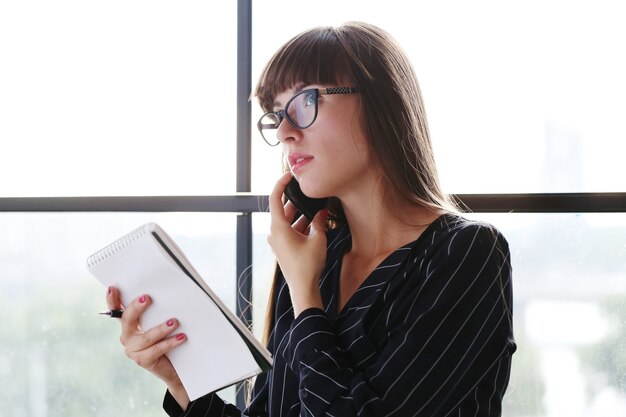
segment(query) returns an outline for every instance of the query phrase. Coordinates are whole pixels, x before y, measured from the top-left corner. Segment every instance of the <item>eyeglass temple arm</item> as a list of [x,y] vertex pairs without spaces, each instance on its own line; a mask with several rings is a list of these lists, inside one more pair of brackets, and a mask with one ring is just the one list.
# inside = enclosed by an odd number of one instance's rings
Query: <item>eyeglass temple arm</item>
[[357,89],[353,87],[331,87],[327,88],[319,88],[318,90],[320,94],[348,94],[357,92]]

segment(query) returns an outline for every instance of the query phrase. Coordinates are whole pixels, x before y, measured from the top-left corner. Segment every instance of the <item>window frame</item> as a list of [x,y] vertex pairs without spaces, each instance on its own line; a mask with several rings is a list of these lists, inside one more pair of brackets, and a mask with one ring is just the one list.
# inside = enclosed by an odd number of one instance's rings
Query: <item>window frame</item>
[[[252,295],[252,271],[249,267],[252,263],[252,213],[268,212],[268,196],[251,194],[251,105],[249,97],[252,86],[252,0],[238,0],[237,13],[237,109],[236,192],[229,195],[211,196],[91,197],[12,197],[0,198],[0,212],[230,212],[237,213],[236,250],[236,283],[238,290],[236,308],[237,315],[248,325],[252,326],[252,311],[248,308]],[[518,213],[605,213],[626,212],[626,192],[609,193],[545,193],[523,194],[459,194],[453,196],[467,211],[482,213],[513,212]],[[243,407],[245,403],[245,390],[237,389],[237,405]]]

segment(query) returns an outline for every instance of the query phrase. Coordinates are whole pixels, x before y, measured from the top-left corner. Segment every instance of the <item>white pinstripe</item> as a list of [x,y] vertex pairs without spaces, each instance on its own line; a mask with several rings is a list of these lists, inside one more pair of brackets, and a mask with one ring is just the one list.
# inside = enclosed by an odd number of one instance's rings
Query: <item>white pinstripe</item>
[[302,343],[303,342],[314,336],[318,334],[327,334],[331,335],[334,333],[327,331],[317,331],[309,334],[298,342],[293,350],[293,360],[297,356],[297,352],[299,348]]
[[[474,284],[480,275],[480,273],[486,264],[489,257],[493,251],[494,245],[485,263],[470,285],[469,285],[464,293],[460,296],[456,302],[442,319],[438,325],[433,331],[420,350],[415,356],[410,363],[400,375],[388,388],[387,392],[383,395],[383,399],[387,397],[392,388],[407,371],[410,365],[412,365],[420,356],[438,331],[455,308],[462,300],[469,290]],[[405,335],[404,341],[401,346],[405,344],[408,338],[409,333],[411,333],[416,326],[419,320],[425,314],[421,314],[415,321],[408,330]],[[435,306],[450,282],[450,279],[446,284],[429,310]],[[469,314],[468,317],[460,328],[457,334],[469,320]],[[388,360],[376,376],[381,373],[390,360]],[[478,306],[477,302],[472,311],[473,313]],[[487,295],[486,291],[481,298],[481,301]],[[493,286],[496,281],[495,279],[491,284],[489,288]],[[454,340],[454,337],[446,349],[447,350]],[[399,349],[398,349],[393,353],[395,354]],[[441,357],[441,355],[438,360],[435,363],[439,361]],[[417,384],[421,384],[421,381]]]
[[308,393],[318,398],[326,404],[330,404],[331,403],[319,395],[313,392],[307,388],[303,389]]
[[[397,347],[395,351],[391,353],[387,360],[381,367],[378,373],[374,374],[371,378],[372,380],[378,377],[382,373],[384,369],[406,343],[408,336],[410,332],[417,324],[425,313],[423,313],[415,319],[411,327],[405,334],[403,342]],[[442,289],[438,297],[431,306],[426,312],[430,311],[437,303],[442,294],[445,290],[456,274],[463,264],[470,250],[472,245],[470,247],[457,267],[457,268],[451,275],[446,284]],[[410,316],[410,313],[414,306],[421,292],[421,289],[415,297],[407,315],[404,320],[405,324]],[[423,284],[421,288],[425,287]]]

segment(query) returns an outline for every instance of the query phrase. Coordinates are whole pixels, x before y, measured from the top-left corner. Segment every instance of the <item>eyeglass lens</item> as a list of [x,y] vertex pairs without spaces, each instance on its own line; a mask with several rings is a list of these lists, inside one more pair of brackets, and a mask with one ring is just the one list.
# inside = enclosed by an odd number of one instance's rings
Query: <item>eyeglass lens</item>
[[309,127],[314,122],[317,112],[317,90],[306,90],[299,93],[289,100],[282,112],[272,113],[268,113],[263,116],[259,122],[259,126],[262,134],[267,143],[271,145],[278,144],[277,132],[281,121],[281,116],[287,118],[290,123],[296,127],[302,129]]
[[285,108],[286,117],[297,127],[303,129],[310,126],[313,122],[316,115],[317,99],[317,90],[305,90],[293,97]]

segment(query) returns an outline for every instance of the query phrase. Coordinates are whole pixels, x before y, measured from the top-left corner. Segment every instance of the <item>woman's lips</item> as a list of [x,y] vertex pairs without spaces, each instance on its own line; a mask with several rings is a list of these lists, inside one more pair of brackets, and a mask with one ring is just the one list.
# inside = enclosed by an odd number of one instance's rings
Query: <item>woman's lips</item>
[[288,157],[289,163],[291,170],[294,174],[298,173],[305,165],[313,159],[311,155],[299,153],[291,153]]

